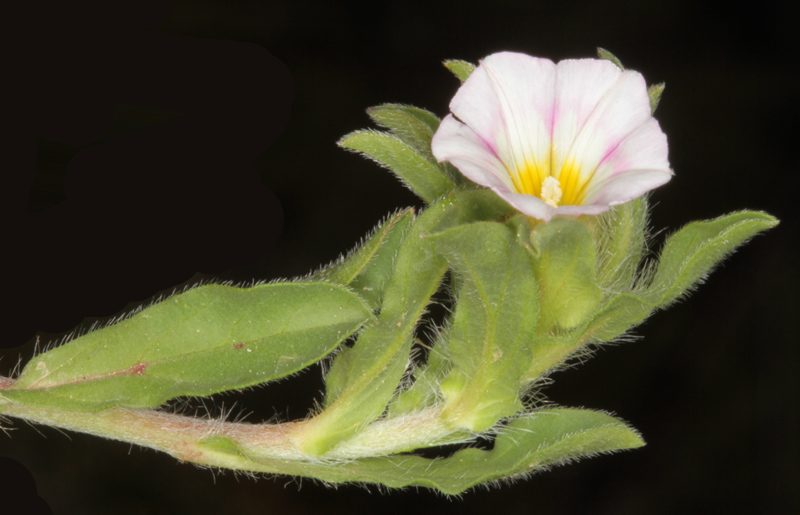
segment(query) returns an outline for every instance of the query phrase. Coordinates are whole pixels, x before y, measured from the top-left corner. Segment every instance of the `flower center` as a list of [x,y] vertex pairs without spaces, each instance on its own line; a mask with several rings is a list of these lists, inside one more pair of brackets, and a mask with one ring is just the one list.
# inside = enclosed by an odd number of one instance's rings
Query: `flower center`
[[561,184],[559,180],[552,176],[547,176],[542,183],[540,198],[547,204],[553,207],[558,207],[560,201],[562,197],[562,191],[560,187]]

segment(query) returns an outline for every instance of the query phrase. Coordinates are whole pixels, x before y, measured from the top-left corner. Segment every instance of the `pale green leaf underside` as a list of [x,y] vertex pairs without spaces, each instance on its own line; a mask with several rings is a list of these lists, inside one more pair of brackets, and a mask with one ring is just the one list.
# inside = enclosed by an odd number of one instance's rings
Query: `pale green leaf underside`
[[218,285],[201,286],[164,300],[123,321],[80,337],[31,360],[11,389],[5,390],[4,395],[15,402],[91,412],[111,406],[154,407],[177,396],[200,396],[251,386],[287,376],[317,362],[371,318],[371,311],[357,295],[340,285],[318,282],[264,284],[246,288]]
[[233,468],[313,477],[329,483],[368,482],[395,488],[414,486],[436,489],[448,495],[457,495],[470,488],[487,482],[510,479],[574,460],[608,452],[639,447],[645,444],[637,433],[623,422],[606,414],[589,410],[564,408],[540,410],[511,422],[496,439],[493,450],[487,451],[473,448],[460,451],[447,458],[434,460],[410,455],[398,455],[382,458],[369,458],[327,465],[287,461],[250,460],[231,440],[219,437],[210,437],[204,444],[207,450],[228,454]]
[[602,290],[595,284],[596,264],[596,251],[591,233],[583,224],[574,220],[556,218],[549,223],[537,226],[531,234],[532,251],[535,257],[534,266],[539,283],[541,310],[540,328],[550,328],[556,323],[565,328],[573,327],[585,320],[593,313],[602,297]]
[[445,259],[434,251],[433,243],[424,237],[431,233],[482,219],[494,219],[507,213],[511,208],[491,192],[480,190],[468,190],[450,194],[435,202],[421,214],[406,235],[394,261],[392,275],[386,288],[385,299],[377,322],[363,330],[353,347],[345,349],[337,355],[326,378],[325,410],[306,425],[303,449],[310,454],[322,454],[382,414],[396,390],[408,363],[414,330],[447,267]]

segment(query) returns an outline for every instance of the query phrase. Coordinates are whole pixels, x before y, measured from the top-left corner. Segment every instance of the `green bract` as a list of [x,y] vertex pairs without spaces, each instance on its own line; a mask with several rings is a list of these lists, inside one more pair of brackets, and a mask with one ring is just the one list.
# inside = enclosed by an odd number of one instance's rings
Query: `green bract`
[[[352,253],[301,281],[268,283],[246,288],[209,284],[168,297],[117,323],[89,333],[33,358],[16,378],[0,378],[0,411],[5,415],[149,446],[205,466],[310,477],[329,483],[366,482],[393,487],[420,486],[455,495],[477,485],[528,474],[569,460],[644,445],[636,430],[608,414],[582,409],[541,407],[543,379],[585,348],[619,338],[657,310],[686,295],[729,253],[755,235],[779,223],[766,213],[745,210],[710,221],[692,223],[668,237],[657,258],[647,254],[647,201],[642,197],[597,216],[557,217],[545,224],[519,213],[495,193],[465,180],[454,167],[435,161],[430,144],[440,120],[430,112],[410,106],[388,104],[369,109],[369,116],[389,132],[357,131],[340,140],[341,146],[361,153],[390,169],[428,205],[419,212],[409,209],[390,215]],[[325,376],[326,390],[317,410],[304,420],[271,425],[193,419],[155,409],[170,399],[236,390],[286,377],[328,357],[333,356]],[[446,458],[434,459],[413,455],[413,450],[458,443],[465,447]],[[425,318],[434,299],[445,298],[447,316],[433,325]],[[447,61],[446,66],[463,82],[475,67],[462,61]],[[491,451],[469,447],[478,437],[495,439]],[[650,88],[651,105],[654,110],[664,86]],[[600,55],[622,65],[605,50]]]

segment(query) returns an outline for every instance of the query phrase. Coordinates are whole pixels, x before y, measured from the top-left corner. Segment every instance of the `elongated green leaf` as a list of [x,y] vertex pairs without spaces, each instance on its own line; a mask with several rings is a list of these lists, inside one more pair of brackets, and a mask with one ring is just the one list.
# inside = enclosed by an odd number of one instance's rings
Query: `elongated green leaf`
[[311,277],[310,280],[322,280],[348,286],[357,292],[370,306],[374,310],[378,309],[387,283],[390,278],[395,256],[408,228],[413,221],[414,215],[413,210],[408,209],[387,217],[386,221],[377,227],[373,234],[360,246],[347,257],[333,264]]
[[455,188],[455,184],[439,166],[432,162],[413,147],[398,137],[391,134],[374,131],[367,130],[353,132],[339,141],[339,146],[361,153],[393,171],[411,190],[428,203],[446,194]]
[[534,276],[531,255],[518,243],[515,232],[504,224],[489,222],[476,222],[439,233],[431,238],[439,252],[446,256],[459,279],[459,285],[453,325],[448,335],[448,352],[454,368],[441,385],[447,402],[444,417],[460,427],[479,432],[491,428],[502,418],[513,415],[522,409],[519,393],[522,376],[531,362],[531,343],[538,315],[538,292]]
[[[380,314],[376,323],[362,331],[354,346],[339,353],[336,357],[326,378],[326,393],[323,411],[305,425],[298,438],[304,451],[313,454],[324,454],[342,440],[353,435],[363,426],[382,414],[397,389],[408,364],[414,330],[431,297],[435,292],[447,267],[446,259],[435,252],[432,242],[426,236],[434,232],[483,219],[495,219],[512,210],[508,204],[497,200],[493,193],[481,190],[468,190],[450,194],[434,203],[419,216],[410,228],[398,251],[392,274],[385,292]],[[353,420],[360,422],[354,427]]]
[[319,282],[262,284],[249,288],[214,285],[201,286],[168,298],[125,320],[85,335],[35,358],[25,367],[18,380],[4,395],[13,401],[64,409],[92,411],[112,406],[154,407],[177,396],[203,396],[227,390],[243,388],[287,376],[320,360],[371,317],[371,311],[358,296],[342,286]]
[[[449,358],[448,339],[447,334],[441,334],[429,352],[427,362],[414,371],[414,381],[410,388],[397,394],[389,406],[389,417],[417,410],[430,405],[441,398],[441,382],[451,370],[452,364]],[[516,211],[493,192],[485,189],[462,191],[453,196],[450,208],[444,213],[428,235],[434,239],[444,231],[476,222],[501,220],[510,216]],[[523,216],[525,226],[529,232],[527,219]]]
[[574,327],[589,317],[597,307],[602,297],[602,292],[595,282],[595,270],[596,252],[592,235],[586,227],[577,221],[557,218],[546,224],[539,224],[531,234],[532,252],[534,256],[534,267],[539,287],[541,312],[540,325],[541,332],[549,332],[555,323],[564,328]]
[[416,107],[396,104],[384,104],[367,110],[370,117],[380,125],[388,129],[395,135],[417,151],[445,174],[456,186],[473,185],[458,170],[447,162],[439,163],[432,154],[431,147],[431,140],[440,123],[440,119],[430,112]]
[[776,226],[779,222],[773,217],[763,212],[751,211],[740,211],[709,221],[692,222],[668,238],[659,259],[658,268],[651,284],[646,293],[642,295],[644,301],[651,305],[664,307],[687,293],[730,253],[758,233]]
[[447,60],[442,63],[450,71],[463,83],[475,69],[475,65],[463,60]]
[[[342,351],[335,359],[326,378],[326,393],[323,412],[307,423],[299,438],[303,451],[313,454],[323,454],[382,414],[398,386],[407,367],[415,327],[431,297],[435,292],[446,269],[446,261],[434,253],[429,242],[421,237],[448,209],[449,205],[440,201],[422,213],[411,227],[398,252],[377,322],[363,330],[354,347]],[[359,421],[354,427],[353,421]]]
[[376,483],[395,488],[418,486],[434,489],[449,495],[456,495],[478,485],[525,476],[546,468],[605,453],[640,447],[645,444],[636,432],[623,422],[603,413],[579,409],[560,408],[540,410],[511,422],[497,438],[493,450],[487,451],[472,448],[459,451],[449,458],[431,460],[416,456],[398,456],[362,459],[339,463],[316,462],[312,463],[283,460],[261,460],[250,457],[232,441],[223,437],[210,437],[203,443],[204,451],[224,453],[230,457],[231,468],[312,477],[330,483]]

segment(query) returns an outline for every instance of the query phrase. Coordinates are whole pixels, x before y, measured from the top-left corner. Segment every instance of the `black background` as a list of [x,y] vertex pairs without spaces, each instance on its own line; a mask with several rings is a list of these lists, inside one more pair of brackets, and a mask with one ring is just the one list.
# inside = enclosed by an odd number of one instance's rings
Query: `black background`
[[[579,368],[557,374],[546,394],[557,403],[612,411],[639,428],[649,445],[639,450],[575,463],[499,489],[477,490],[452,500],[424,491],[382,493],[351,486],[331,489],[307,480],[249,478],[209,472],[130,445],[13,422],[8,436],[0,435],[0,467],[14,479],[4,484],[3,509],[18,502],[58,514],[220,513],[487,512],[636,514],[747,510],[758,514],[798,511],[798,336],[797,208],[798,20],[779,2],[764,1],[751,10],[686,2],[437,2],[412,0],[379,2],[240,1],[108,2],[81,0],[57,8],[32,2],[5,17],[13,29],[4,69],[2,179],[0,203],[3,241],[3,375],[32,355],[37,334],[44,344],[81,325],[108,318],[175,286],[212,278],[243,280],[299,276],[346,251],[387,212],[420,202],[382,169],[334,145],[343,134],[370,125],[364,109],[385,102],[412,103],[443,115],[458,83],[439,63],[448,57],[473,61],[498,50],[513,50],[554,59],[593,56],[597,46],[605,47],[650,81],[668,84],[657,116],[669,139],[674,179],[654,194],[653,228],[669,232],[690,221],[745,208],[762,209],[781,218],[782,224],[737,252],[688,300],[655,316],[637,330],[640,341],[606,348]],[[302,416],[321,386],[318,368],[288,382],[219,400],[253,413],[248,420]]]

